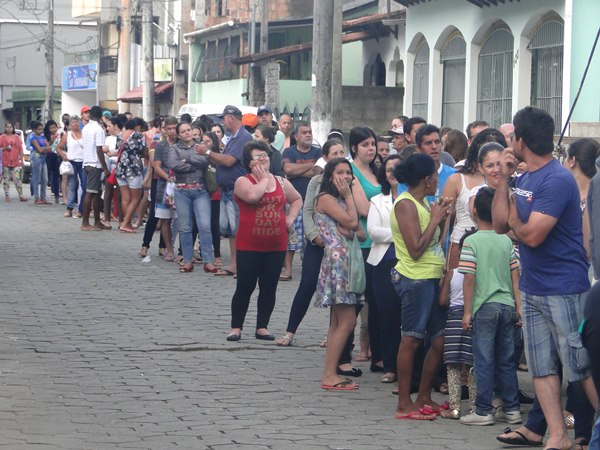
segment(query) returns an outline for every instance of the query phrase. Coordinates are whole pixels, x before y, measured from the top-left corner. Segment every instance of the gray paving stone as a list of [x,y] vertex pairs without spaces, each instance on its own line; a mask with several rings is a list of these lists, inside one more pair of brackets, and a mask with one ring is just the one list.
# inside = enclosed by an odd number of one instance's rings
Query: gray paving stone
[[[183,277],[174,266],[156,257],[157,234],[150,249],[152,264],[142,265],[137,255],[143,234],[123,235],[116,232],[80,233],[78,220],[63,219],[61,207],[40,208],[28,203],[0,204],[3,226],[0,265],[0,384],[0,449],[60,448],[65,449],[263,449],[439,449],[476,450],[501,448],[494,439],[501,427],[465,427],[454,421],[423,423],[394,420],[395,397],[391,395],[392,386],[379,383],[379,375],[368,372],[368,363],[358,363],[365,373],[360,380],[361,387],[357,392],[334,393],[319,390],[325,351],[317,345],[326,333],[329,313],[310,307],[291,348],[280,348],[252,337],[256,316],[256,294],[252,298],[241,342],[226,343],[235,280],[218,278],[198,270]],[[290,306],[300,275],[300,258],[295,258],[294,281],[280,284],[269,330],[277,335],[285,331]],[[531,392],[531,380],[520,372],[523,387]],[[227,240],[222,240],[224,256],[227,264]],[[446,398],[435,394],[434,399],[441,402]]]

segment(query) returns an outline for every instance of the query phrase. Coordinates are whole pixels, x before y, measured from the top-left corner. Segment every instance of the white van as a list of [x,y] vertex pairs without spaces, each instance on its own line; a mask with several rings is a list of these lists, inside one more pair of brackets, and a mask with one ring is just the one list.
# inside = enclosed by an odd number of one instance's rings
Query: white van
[[[216,116],[221,114],[227,105],[223,104],[186,104],[181,107],[176,117],[180,119],[183,114],[190,114],[193,120],[194,120],[203,115],[210,117],[213,121],[218,122],[222,121]],[[257,107],[247,106],[242,106],[234,105],[238,107],[243,114],[251,113],[256,114],[258,109]]]

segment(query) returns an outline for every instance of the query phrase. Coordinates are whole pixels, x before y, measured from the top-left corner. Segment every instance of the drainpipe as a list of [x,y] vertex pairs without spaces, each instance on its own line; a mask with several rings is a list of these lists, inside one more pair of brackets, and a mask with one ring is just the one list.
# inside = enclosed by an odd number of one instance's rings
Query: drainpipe
[[[570,109],[575,93],[571,91],[572,61],[572,49],[573,17],[573,0],[565,0],[564,21],[564,33],[563,56],[563,84],[562,88],[563,94],[563,98],[561,116],[563,121],[568,118]],[[567,132],[567,135],[570,135],[570,125]],[[565,125],[561,124],[561,128]]]

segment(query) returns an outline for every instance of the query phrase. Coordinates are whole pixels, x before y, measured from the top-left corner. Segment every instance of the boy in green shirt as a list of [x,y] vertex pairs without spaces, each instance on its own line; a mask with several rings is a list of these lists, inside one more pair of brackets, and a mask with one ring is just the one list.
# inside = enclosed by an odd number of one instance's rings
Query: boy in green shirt
[[492,224],[491,208],[494,192],[491,188],[486,187],[481,189],[475,197],[474,208],[474,219],[479,231],[465,238],[458,269],[463,275],[464,307],[463,326],[465,330],[472,328],[472,341],[477,392],[475,413],[461,417],[460,422],[466,425],[491,425],[495,423],[492,403],[495,379],[503,402],[503,411],[496,414],[496,419],[514,424],[521,422],[517,375],[514,354],[514,328],[520,326],[521,306],[518,287],[519,277],[519,264],[509,236],[496,234]]

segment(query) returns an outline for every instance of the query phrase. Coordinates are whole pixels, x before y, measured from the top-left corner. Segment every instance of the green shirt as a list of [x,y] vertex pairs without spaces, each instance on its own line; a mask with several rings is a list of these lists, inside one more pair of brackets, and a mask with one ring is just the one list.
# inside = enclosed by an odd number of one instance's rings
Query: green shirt
[[[356,177],[360,184],[365,194],[368,201],[376,195],[381,194],[381,186],[371,184],[367,178],[363,176],[359,169],[352,163],[351,163],[354,176]],[[367,232],[367,217],[360,217],[359,219],[365,232],[366,236],[366,240],[360,243],[360,248],[371,248],[372,244],[372,241]]]
[[482,305],[488,302],[495,302],[514,307],[514,296],[512,285],[511,270],[519,270],[519,263],[510,239],[505,235],[501,235],[492,230],[480,230],[466,238],[461,252],[458,270],[462,273],[475,275],[475,283],[472,307],[473,316]]
[[425,199],[424,200],[427,207],[418,202],[407,190],[397,197],[393,207],[390,222],[395,249],[396,257],[399,261],[395,267],[398,272],[404,276],[413,280],[426,279],[436,279],[441,278],[445,261],[443,251],[438,242],[440,233],[438,226],[433,237],[427,248],[418,260],[413,259],[409,253],[399,228],[395,213],[397,203],[403,199],[407,199],[413,202],[417,209],[421,233],[429,226],[430,218],[429,202]]

